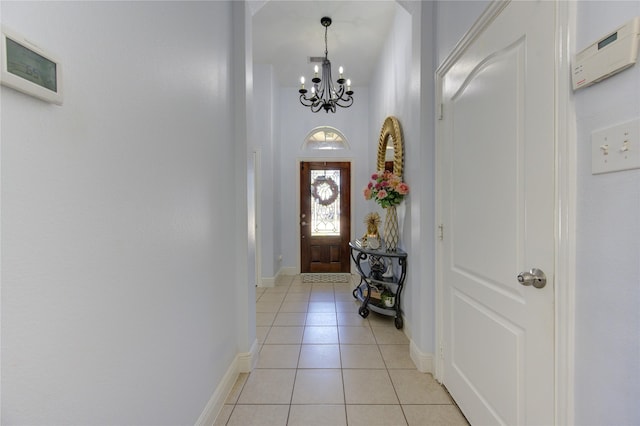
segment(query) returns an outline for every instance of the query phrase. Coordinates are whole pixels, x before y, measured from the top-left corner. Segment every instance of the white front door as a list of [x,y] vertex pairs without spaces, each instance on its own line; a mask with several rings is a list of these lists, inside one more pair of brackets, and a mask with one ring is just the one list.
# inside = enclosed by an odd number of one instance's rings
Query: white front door
[[[554,423],[554,153],[555,3],[550,1],[511,2],[489,23],[441,76],[443,115],[439,125],[440,211],[444,231],[439,263],[443,297],[442,326],[443,382],[472,425],[549,425]],[[518,274],[536,267],[546,273],[547,285],[541,289],[519,283]]]

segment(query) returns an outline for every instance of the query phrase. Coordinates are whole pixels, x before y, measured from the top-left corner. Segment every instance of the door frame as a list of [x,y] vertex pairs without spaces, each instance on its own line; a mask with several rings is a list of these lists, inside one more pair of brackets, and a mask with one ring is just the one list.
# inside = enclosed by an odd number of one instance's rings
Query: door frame
[[[353,189],[354,177],[354,158],[336,157],[300,157],[296,159],[296,168],[297,172],[296,183],[296,194],[295,199],[297,212],[296,215],[296,220],[299,221],[300,215],[300,183],[301,163],[306,162],[345,162],[349,163],[351,172],[349,184],[351,189],[350,200],[351,205],[350,222],[351,223],[349,240],[354,240],[354,223],[353,219],[354,215],[354,193]],[[297,248],[296,253],[296,261],[295,274],[301,274],[301,249],[299,244],[301,235],[299,223],[296,221],[296,229],[295,233],[296,237],[296,244]]]
[[[576,266],[576,233],[575,229],[577,174],[577,139],[575,125],[575,110],[570,79],[570,54],[575,53],[575,24],[576,6],[573,2],[555,1],[556,19],[554,31],[556,36],[555,60],[556,64],[555,87],[555,192],[554,223],[555,275],[554,296],[555,300],[554,319],[554,342],[555,360],[554,364],[555,412],[555,424],[574,424],[575,299]],[[511,1],[493,0],[435,72],[435,109],[440,115],[442,100],[442,85],[445,74],[460,56],[493,21]],[[443,259],[442,244],[436,239],[435,303],[436,349],[434,377],[442,383],[444,373],[443,346],[443,333],[445,318],[443,312],[444,301],[443,294]],[[443,171],[441,167],[443,136],[440,117],[436,117],[436,168],[435,173],[436,217],[435,230],[442,223]]]

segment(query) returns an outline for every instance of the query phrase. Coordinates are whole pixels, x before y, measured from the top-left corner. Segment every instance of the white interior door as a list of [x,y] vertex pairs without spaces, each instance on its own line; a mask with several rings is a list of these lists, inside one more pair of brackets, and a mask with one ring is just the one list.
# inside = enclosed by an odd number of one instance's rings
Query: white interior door
[[[519,424],[551,425],[554,421],[554,150],[555,3],[550,1],[511,2],[493,19],[452,63],[441,79],[443,115],[439,131],[441,215],[444,232],[440,256],[443,303],[442,335],[443,361],[442,380],[472,425]],[[537,267],[546,274],[547,284],[542,288],[521,285],[518,274]]]

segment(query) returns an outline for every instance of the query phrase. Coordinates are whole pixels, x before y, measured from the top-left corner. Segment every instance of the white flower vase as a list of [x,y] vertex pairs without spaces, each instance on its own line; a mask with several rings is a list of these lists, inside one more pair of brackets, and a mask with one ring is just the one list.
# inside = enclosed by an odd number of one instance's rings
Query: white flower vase
[[398,247],[399,239],[399,232],[398,217],[397,213],[396,206],[390,206],[385,209],[386,212],[384,224],[384,239],[387,252],[388,251],[396,251]]

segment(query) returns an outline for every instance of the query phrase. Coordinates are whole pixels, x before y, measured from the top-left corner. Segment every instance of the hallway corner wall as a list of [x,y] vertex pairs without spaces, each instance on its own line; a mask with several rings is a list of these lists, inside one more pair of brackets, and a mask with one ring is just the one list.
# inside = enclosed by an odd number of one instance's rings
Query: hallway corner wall
[[63,64],[65,98],[63,106],[51,105],[5,87],[0,88],[2,170],[2,424],[194,424],[238,353],[238,332],[228,319],[234,318],[237,298],[235,276],[236,212],[227,204],[247,193],[238,194],[232,182],[235,171],[233,99],[234,95],[231,2],[2,2],[2,23],[57,55]]
[[[575,423],[582,425],[613,424],[640,424],[640,407],[637,402],[640,391],[640,272],[640,169],[597,175],[591,174],[591,132],[625,121],[640,117],[640,64],[635,66],[597,84],[574,92],[577,123],[577,216],[575,370]],[[581,50],[635,16],[640,16],[640,1],[580,1],[577,5],[576,50]]]

